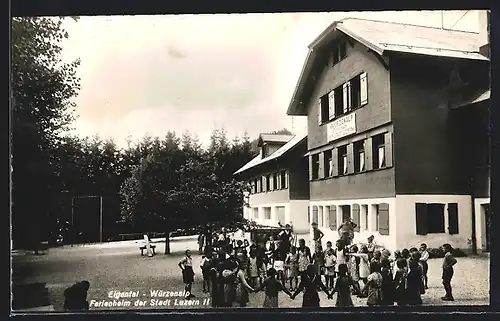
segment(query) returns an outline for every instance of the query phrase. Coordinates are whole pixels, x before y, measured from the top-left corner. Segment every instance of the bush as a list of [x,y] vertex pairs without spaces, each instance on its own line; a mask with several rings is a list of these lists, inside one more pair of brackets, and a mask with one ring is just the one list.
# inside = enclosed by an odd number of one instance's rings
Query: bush
[[[444,258],[445,254],[444,250],[441,248],[428,248],[429,257],[430,259],[435,258]],[[466,257],[467,255],[466,253],[458,248],[454,248],[452,252],[453,256],[458,257]]]

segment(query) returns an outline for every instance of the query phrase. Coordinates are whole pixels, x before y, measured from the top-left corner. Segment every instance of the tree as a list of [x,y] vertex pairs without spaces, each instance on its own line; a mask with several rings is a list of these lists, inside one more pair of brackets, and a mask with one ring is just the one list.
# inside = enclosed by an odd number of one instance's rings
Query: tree
[[[13,242],[21,243],[27,234],[33,242],[37,243],[48,234],[47,227],[43,224],[48,221],[51,200],[55,198],[60,184],[56,183],[60,176],[53,152],[57,145],[61,143],[62,136],[69,128],[70,123],[74,118],[74,104],[72,100],[77,94],[80,87],[76,72],[80,60],[69,63],[61,61],[62,41],[69,36],[62,26],[62,20],[51,18],[17,18],[12,19],[12,93],[13,103],[12,126],[13,144],[12,148],[13,158],[12,190],[13,206]],[[36,204],[36,213],[32,208],[31,204]]]

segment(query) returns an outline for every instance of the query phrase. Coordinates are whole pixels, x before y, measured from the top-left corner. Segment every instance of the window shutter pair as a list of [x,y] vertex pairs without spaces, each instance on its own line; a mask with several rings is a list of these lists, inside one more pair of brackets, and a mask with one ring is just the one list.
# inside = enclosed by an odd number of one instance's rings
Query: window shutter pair
[[[416,203],[415,207],[416,213],[416,235],[426,235],[428,232],[428,220],[427,203]],[[456,203],[448,203],[448,231],[450,235],[459,234],[458,204]]]
[[329,209],[329,226],[332,231],[337,231],[337,227],[336,206],[330,206]]
[[355,232],[359,232],[360,230],[360,208],[358,204],[354,204],[352,207],[352,221],[357,225],[354,229]]
[[389,216],[389,205],[385,203],[383,203],[378,205],[378,219],[379,223],[378,225],[379,229],[379,233],[382,235],[389,235],[390,231]]

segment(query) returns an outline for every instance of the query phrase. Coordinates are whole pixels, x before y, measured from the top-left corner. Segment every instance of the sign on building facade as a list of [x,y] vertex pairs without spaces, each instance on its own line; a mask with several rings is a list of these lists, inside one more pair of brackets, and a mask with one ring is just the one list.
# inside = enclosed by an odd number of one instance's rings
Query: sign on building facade
[[336,140],[344,137],[356,133],[356,120],[355,113],[351,113],[340,118],[332,122],[327,124],[327,135],[328,141]]

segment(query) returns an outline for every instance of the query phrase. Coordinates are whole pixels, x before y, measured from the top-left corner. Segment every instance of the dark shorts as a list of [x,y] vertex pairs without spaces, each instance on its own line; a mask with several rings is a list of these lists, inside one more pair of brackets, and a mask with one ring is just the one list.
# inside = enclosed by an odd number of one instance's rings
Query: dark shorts
[[194,280],[194,272],[192,268],[192,267],[187,266],[189,267],[184,267],[186,268],[182,271],[183,281],[184,284],[192,284]]
[[454,272],[455,271],[451,268],[452,269],[443,269],[443,270],[442,276],[443,282],[451,282]]
[[424,276],[426,276],[428,272],[428,263],[425,261],[421,261],[423,273]]

